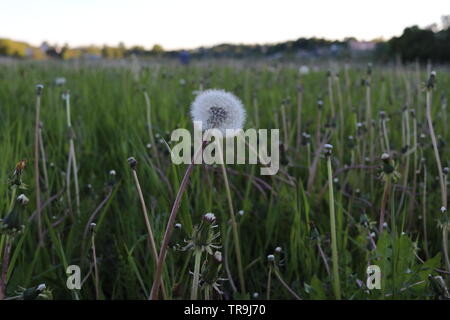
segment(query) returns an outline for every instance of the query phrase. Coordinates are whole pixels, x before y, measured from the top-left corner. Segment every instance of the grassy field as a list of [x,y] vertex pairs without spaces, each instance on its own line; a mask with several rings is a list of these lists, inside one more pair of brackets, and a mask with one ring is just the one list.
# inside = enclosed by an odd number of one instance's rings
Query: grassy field
[[[220,166],[195,165],[176,220],[177,225],[172,235],[163,273],[164,293],[168,299],[189,299],[192,293],[195,250],[187,248],[205,213],[214,212],[219,235],[215,241],[224,258],[217,271],[208,252],[199,257],[201,277],[198,298],[227,299],[426,299],[449,298],[445,285],[449,283],[448,244],[448,213],[440,207],[447,207],[447,169],[449,162],[447,100],[450,94],[450,73],[448,68],[437,68],[436,83],[427,83],[430,72],[416,66],[396,67],[334,64],[299,76],[297,64],[243,63],[212,63],[183,67],[170,63],[134,62],[98,64],[18,62],[0,65],[0,215],[4,225],[0,241],[1,293],[8,298],[23,298],[22,287],[34,293],[42,282],[47,286],[38,298],[73,299],[148,299],[155,276],[155,260],[133,174],[127,159],[132,156],[138,161],[136,171],[146,204],[156,247],[159,252],[171,209],[187,165],[172,165],[169,151],[171,131],[177,128],[192,128],[189,109],[197,91],[203,88],[223,88],[241,98],[247,112],[246,128],[279,128],[282,142],[280,171],[274,176],[259,176],[259,165],[227,165],[226,169],[237,226],[243,276],[240,276],[225,180]],[[70,265],[80,266],[82,286],[80,290],[68,290],[66,268]],[[381,289],[367,290],[366,283],[368,265],[379,265],[381,272]],[[16,164],[24,158],[26,165],[20,177],[26,189],[11,184]],[[40,130],[36,141],[36,87],[39,83],[44,85],[40,98]],[[11,211],[24,227],[21,233],[13,232],[4,222]],[[39,156],[39,187],[41,210],[37,211],[35,155]],[[31,200],[26,207],[14,200],[21,192]],[[70,130],[68,124],[65,90],[70,90]],[[222,296],[209,286],[216,281],[221,283]],[[332,155],[324,156],[324,144],[333,144]],[[433,136],[427,121],[427,101],[434,130]],[[332,193],[329,189],[328,159],[331,169]],[[65,77],[66,84],[54,84],[57,77]],[[436,151],[442,164],[441,175],[438,169]]]

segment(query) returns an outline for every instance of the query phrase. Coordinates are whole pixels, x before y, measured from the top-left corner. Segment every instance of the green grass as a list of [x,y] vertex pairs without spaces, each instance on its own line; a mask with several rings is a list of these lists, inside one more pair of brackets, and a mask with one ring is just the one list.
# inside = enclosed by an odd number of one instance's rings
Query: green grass
[[[279,128],[283,143],[287,132],[288,150],[281,153],[282,164],[276,176],[259,176],[258,165],[227,165],[234,211],[244,210],[244,215],[236,215],[247,293],[234,292],[228,281],[221,282],[225,297],[250,298],[256,291],[261,299],[266,297],[269,268],[275,269],[289,287],[303,299],[335,299],[332,274],[328,274],[324,259],[332,269],[331,254],[327,166],[325,158],[318,154],[317,169],[313,180],[309,169],[306,144],[297,145],[297,87],[300,83],[303,90],[301,131],[311,134],[311,163],[319,147],[316,143],[318,98],[324,101],[319,132],[322,139],[329,133],[333,151],[334,194],[341,294],[343,299],[433,299],[438,296],[427,275],[443,275],[446,267],[442,252],[442,231],[441,196],[436,163],[425,117],[425,93],[421,87],[428,77],[424,69],[418,74],[414,66],[400,67],[374,67],[370,86],[372,118],[375,122],[371,141],[369,131],[358,134],[356,122],[366,122],[366,88],[360,81],[367,78],[364,65],[350,66],[348,84],[342,65],[339,74],[340,99],[337,84],[333,81],[333,99],[337,116],[335,128],[329,128],[331,110],[326,68],[299,78],[295,65],[233,64],[214,63],[181,67],[171,63],[142,63],[137,81],[129,64],[87,65],[71,63],[20,63],[0,66],[0,217],[5,218],[11,198],[8,179],[19,159],[28,159],[22,179],[29,188],[23,192],[31,199],[22,218],[26,225],[23,233],[14,238],[8,270],[7,297],[14,296],[19,287],[29,288],[44,282],[56,299],[95,299],[96,295],[90,233],[84,236],[86,226],[95,211],[96,234],[95,238],[99,279],[99,299],[146,299],[150,293],[155,265],[147,238],[147,232],[127,158],[133,155],[138,161],[137,170],[148,209],[158,251],[172,205],[186,167],[172,164],[166,146],[155,137],[157,146],[146,147],[150,142],[146,120],[146,105],[143,89],[150,95],[153,131],[169,143],[171,131],[177,128],[192,129],[189,107],[202,81],[205,88],[222,88],[242,98],[248,114],[246,128],[255,127],[259,118],[259,128]],[[171,242],[185,246],[194,227],[208,211],[215,213],[221,234],[220,240],[236,289],[240,287],[231,229],[229,207],[220,167],[195,166],[177,218],[183,229],[175,231]],[[43,211],[44,246],[39,246],[37,220],[27,221],[35,209],[34,160],[34,118],[35,88],[36,84],[44,84],[41,109],[42,131],[50,188],[46,191],[41,170],[42,203],[58,195]],[[190,298],[194,260],[191,252],[169,249],[163,281],[171,299]],[[441,97],[450,98],[450,74],[448,68],[439,68],[437,72],[437,89],[433,92],[432,113],[443,167],[449,167],[447,109],[442,108]],[[64,101],[60,98],[65,88],[71,92],[71,113],[80,188],[80,216],[69,210],[65,182],[69,145]],[[394,183],[386,206],[385,219],[388,225],[380,236],[378,224],[385,183],[380,176],[382,145],[379,111],[385,111],[389,119],[386,123],[391,154],[400,177]],[[416,150],[402,154],[402,149],[407,143],[406,129],[402,131],[403,107],[407,103],[409,109],[416,109],[418,146]],[[81,291],[71,291],[66,288],[66,266],[79,264],[84,282]],[[382,290],[366,290],[366,267],[371,264],[379,265],[382,272]],[[272,273],[270,299],[294,299],[286,288]],[[423,198],[426,202],[428,256],[424,248]],[[409,116],[409,151],[413,145],[413,118]],[[275,255],[275,267],[266,259],[280,245],[283,253]],[[62,76],[68,80],[64,87],[54,86],[53,79]],[[350,134],[356,138],[353,149],[347,138]],[[427,173],[426,195],[424,193],[424,165]],[[75,192],[72,185],[71,202],[75,207]],[[374,232],[375,250],[368,236]],[[226,268],[222,267],[220,276],[227,279]],[[283,100],[286,114],[285,121],[281,114]],[[115,180],[109,174],[109,170],[117,170]],[[414,170],[419,171],[414,185]],[[371,148],[374,158],[368,160]],[[200,288],[199,297],[205,298]]]

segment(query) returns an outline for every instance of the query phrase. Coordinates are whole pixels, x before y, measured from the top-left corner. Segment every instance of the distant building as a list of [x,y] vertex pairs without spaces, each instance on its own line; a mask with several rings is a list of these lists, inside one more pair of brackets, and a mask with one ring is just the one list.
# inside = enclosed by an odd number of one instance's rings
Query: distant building
[[376,49],[376,43],[371,41],[366,41],[350,40],[349,43],[349,47],[352,52],[363,52],[372,51]]
[[40,48],[42,52],[42,53],[46,54],[49,49],[49,44],[48,46],[47,42],[43,42],[40,47]]

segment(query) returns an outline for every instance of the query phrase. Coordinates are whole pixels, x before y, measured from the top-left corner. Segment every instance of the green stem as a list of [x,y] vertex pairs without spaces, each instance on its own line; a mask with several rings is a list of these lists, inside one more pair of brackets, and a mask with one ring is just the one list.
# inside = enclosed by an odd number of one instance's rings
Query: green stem
[[202,251],[201,249],[195,249],[194,255],[195,259],[194,273],[193,280],[191,295],[191,300],[197,300],[199,282],[200,268],[201,261]]
[[338,256],[337,241],[336,230],[335,211],[334,204],[333,181],[331,161],[331,156],[327,156],[328,177],[329,189],[329,198],[330,218],[331,236],[332,254],[333,270],[334,290],[336,299],[339,300],[341,299],[340,281],[339,277],[338,262]]
[[223,175],[226,191],[227,199],[229,207],[231,219],[231,223],[234,243],[236,254],[237,263],[239,279],[242,294],[245,294],[246,290],[245,285],[245,281],[242,263],[239,237],[237,224],[233,207],[230,188],[227,176],[226,169],[223,156],[221,143],[219,143],[218,148],[222,162],[221,167]]

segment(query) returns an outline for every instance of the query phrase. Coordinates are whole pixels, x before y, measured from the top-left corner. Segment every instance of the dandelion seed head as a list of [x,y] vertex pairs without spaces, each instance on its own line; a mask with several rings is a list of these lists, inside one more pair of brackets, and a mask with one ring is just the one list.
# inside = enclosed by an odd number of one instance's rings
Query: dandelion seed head
[[201,130],[217,129],[226,137],[231,137],[235,135],[237,130],[242,129],[246,118],[246,114],[242,102],[234,94],[218,89],[209,89],[198,94],[191,106],[191,117],[194,122],[201,122]]
[[447,210],[446,207],[442,206],[440,210],[441,210],[441,213],[446,213]]
[[259,293],[258,292],[254,292],[252,295],[254,299],[257,299],[259,297]]
[[282,252],[282,248],[280,247],[276,247],[275,249],[275,253],[279,254],[280,253]]
[[271,254],[267,256],[267,258],[269,262],[273,262],[275,260],[275,256],[272,254]]
[[110,170],[109,174],[112,176],[115,176],[116,175],[116,171],[114,170]]

